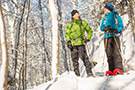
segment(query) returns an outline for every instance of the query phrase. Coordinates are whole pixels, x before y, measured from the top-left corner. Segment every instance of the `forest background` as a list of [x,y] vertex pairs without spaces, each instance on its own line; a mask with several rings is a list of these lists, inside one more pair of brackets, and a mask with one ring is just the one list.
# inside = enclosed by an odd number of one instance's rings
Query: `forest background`
[[[1,44],[0,45],[1,49],[0,54],[0,67],[1,65],[0,72],[0,76],[1,80],[0,87],[10,90],[26,90],[27,88],[31,88],[38,85],[43,83],[49,81],[58,74],[62,74],[66,71],[72,71],[72,63],[70,55],[70,51],[67,47],[65,39],[65,30],[67,23],[71,21],[71,12],[74,8],[78,10],[82,19],[88,22],[91,27],[93,31],[93,35],[91,40],[88,44],[88,48],[90,52],[92,59],[96,61],[94,53],[98,50],[103,40],[104,33],[100,31],[99,27],[104,14],[103,10],[106,3],[111,3],[115,6],[115,10],[121,15],[119,16],[123,16],[123,22],[125,27],[123,33],[129,34],[130,33],[132,37],[122,42],[122,53],[125,54],[126,52],[125,48],[127,47],[124,43],[128,41],[133,43],[131,46],[133,46],[135,42],[135,0],[1,0],[0,7],[1,14],[0,23],[0,40]],[[135,53],[134,48],[131,48],[128,53],[129,53],[129,58],[125,61],[129,69],[135,69],[133,62],[133,60]]]

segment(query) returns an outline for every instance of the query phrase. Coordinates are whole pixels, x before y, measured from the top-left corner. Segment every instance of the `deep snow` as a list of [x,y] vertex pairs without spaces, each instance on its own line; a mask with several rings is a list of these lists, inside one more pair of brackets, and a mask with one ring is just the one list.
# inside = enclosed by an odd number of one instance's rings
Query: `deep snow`
[[85,77],[86,78],[82,77],[79,77],[75,76],[74,72],[66,72],[60,76],[58,76],[53,80],[46,83],[38,86],[33,89],[28,89],[31,90],[135,90],[135,86],[134,88],[135,82],[135,71],[130,71],[129,74],[125,73],[124,75],[120,75],[109,77],[103,76],[105,77],[87,77],[89,78]]

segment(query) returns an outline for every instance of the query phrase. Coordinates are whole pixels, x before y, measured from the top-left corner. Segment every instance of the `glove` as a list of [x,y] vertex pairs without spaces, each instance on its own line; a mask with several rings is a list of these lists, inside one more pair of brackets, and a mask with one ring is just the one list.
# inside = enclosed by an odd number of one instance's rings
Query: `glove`
[[97,64],[97,62],[95,61],[93,63],[95,67]]
[[72,48],[72,44],[71,41],[68,41],[67,46],[71,51],[73,47]]
[[112,30],[111,26],[109,25],[105,27],[104,27],[103,31],[107,32],[105,31],[109,30]]
[[89,39],[84,39],[85,44],[86,43],[90,41]]
[[90,41],[90,40],[85,37],[83,37],[83,41],[86,43]]
[[114,29],[110,30],[110,33],[115,34],[119,33],[118,32],[118,30],[117,29]]

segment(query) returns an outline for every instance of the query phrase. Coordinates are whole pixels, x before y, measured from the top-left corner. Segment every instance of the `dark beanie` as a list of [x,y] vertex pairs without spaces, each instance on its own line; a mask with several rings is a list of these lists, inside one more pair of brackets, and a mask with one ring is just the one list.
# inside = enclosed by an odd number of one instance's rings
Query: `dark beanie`
[[76,10],[72,10],[71,14],[73,17],[76,13],[80,13]]
[[115,10],[114,9],[114,6],[111,4],[105,4],[105,6],[104,7],[111,11]]

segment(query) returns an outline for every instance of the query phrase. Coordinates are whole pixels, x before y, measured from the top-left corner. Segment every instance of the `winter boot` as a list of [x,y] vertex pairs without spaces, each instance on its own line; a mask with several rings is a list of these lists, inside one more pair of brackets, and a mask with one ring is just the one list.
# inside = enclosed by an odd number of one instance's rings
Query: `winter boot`
[[75,69],[77,70],[74,70],[75,74],[78,76],[80,76],[80,72],[79,69]]
[[88,77],[94,76],[93,73],[88,73],[87,76]]

